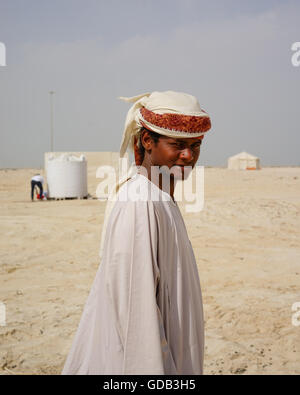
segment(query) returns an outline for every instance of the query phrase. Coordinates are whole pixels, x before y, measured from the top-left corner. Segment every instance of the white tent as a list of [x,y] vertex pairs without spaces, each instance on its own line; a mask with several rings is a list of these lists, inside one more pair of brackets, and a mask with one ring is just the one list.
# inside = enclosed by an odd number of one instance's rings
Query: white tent
[[260,161],[258,157],[252,155],[245,152],[242,152],[238,154],[233,156],[228,159],[228,169],[243,170],[255,170],[260,169]]

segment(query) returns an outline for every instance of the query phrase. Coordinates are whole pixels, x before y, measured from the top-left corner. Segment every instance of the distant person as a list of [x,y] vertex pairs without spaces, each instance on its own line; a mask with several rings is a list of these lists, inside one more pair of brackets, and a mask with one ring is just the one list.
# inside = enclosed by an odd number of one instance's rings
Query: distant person
[[34,190],[36,186],[39,188],[39,199],[41,199],[42,201],[43,195],[43,188],[44,178],[39,174],[35,174],[31,179],[31,199],[33,202],[34,198]]

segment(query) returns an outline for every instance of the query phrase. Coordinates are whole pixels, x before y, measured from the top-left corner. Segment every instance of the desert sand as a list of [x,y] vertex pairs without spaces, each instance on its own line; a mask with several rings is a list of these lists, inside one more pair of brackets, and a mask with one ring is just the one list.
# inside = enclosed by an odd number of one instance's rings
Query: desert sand
[[[283,168],[278,167],[252,171],[237,171],[220,168],[205,168],[205,207],[200,213],[186,213],[179,202],[198,265],[204,303],[206,343],[205,374],[300,374],[300,327],[292,324],[292,305],[300,300],[300,168]],[[6,326],[0,326],[0,374],[60,374],[80,319],[83,307],[99,265],[99,250],[105,203],[95,199],[79,200],[41,201],[30,202],[30,179],[37,169],[2,169],[0,173],[1,250],[0,255],[0,301],[6,305]],[[95,178],[96,168],[89,168],[89,192],[94,196],[99,180]]]

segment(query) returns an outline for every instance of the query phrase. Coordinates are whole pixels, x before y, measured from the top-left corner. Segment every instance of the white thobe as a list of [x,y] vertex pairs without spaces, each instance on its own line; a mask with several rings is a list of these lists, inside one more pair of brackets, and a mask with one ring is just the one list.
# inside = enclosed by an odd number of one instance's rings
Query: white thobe
[[204,326],[202,298],[198,272],[194,254],[181,213],[177,205],[168,194],[160,189],[144,175],[136,174],[120,188],[117,200],[110,215],[107,227],[103,256],[89,295],[70,351],[64,366],[62,374],[187,374],[203,374],[204,338]]
[[44,178],[40,175],[36,175],[31,178],[32,181],[41,182],[43,185],[44,181]]

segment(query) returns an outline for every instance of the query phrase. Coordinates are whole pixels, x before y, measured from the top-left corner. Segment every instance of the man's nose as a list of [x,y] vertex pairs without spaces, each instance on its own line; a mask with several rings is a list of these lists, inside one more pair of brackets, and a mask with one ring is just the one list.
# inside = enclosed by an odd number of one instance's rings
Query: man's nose
[[184,160],[189,162],[193,160],[193,152],[191,148],[190,148],[187,147],[183,149],[180,154],[181,159],[185,159]]

